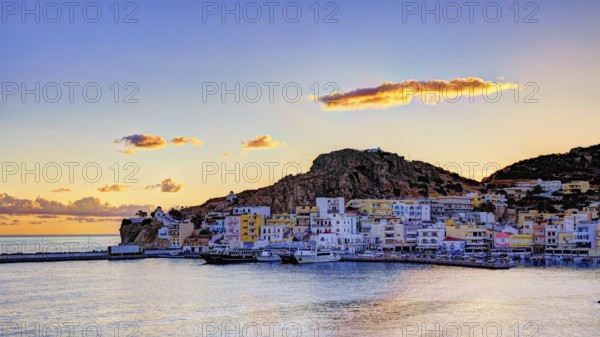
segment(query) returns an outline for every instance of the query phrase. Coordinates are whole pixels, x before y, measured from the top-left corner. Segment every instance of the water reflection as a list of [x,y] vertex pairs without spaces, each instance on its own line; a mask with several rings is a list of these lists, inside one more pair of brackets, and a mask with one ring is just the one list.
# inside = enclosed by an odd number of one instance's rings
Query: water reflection
[[[296,328],[301,327],[302,336],[325,336],[332,333],[336,336],[402,336],[413,330],[413,336],[424,336],[423,329],[456,329],[449,336],[455,336],[460,327],[463,336],[468,336],[465,324],[480,324],[472,327],[475,336],[485,336],[484,325],[490,329],[501,327],[503,336],[513,336],[517,327],[523,332],[528,322],[533,322],[540,329],[536,336],[594,336],[600,329],[600,323],[597,318],[600,296],[600,269],[547,266],[540,268],[519,267],[509,270],[487,270],[388,263],[340,263],[305,265],[253,264],[220,266],[201,265],[195,260],[173,259],[148,259],[133,261],[96,261],[0,265],[0,293],[2,297],[0,316],[6,322],[79,322],[83,324],[94,322],[103,328],[103,335],[109,335],[116,322],[129,322],[139,327],[139,336],[173,336],[208,335],[212,330],[218,337],[226,329],[236,330],[230,336],[240,336],[245,326],[247,335],[253,336],[253,323],[260,325],[262,336],[281,335],[286,331],[292,336]],[[492,329],[486,335],[494,336]]]

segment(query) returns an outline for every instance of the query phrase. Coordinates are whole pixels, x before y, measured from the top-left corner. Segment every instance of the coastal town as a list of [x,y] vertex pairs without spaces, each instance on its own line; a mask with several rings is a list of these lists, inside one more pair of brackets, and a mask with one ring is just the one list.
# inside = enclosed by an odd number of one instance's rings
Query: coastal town
[[[230,204],[227,210],[213,210],[207,213],[188,216],[176,209],[166,212],[159,207],[148,217],[142,210],[134,217],[124,220],[122,229],[137,224],[154,222],[159,224],[156,240],[150,243],[139,239],[148,233],[139,234],[137,239],[129,238],[122,244],[135,244],[147,249],[165,248],[179,250],[184,253],[201,253],[219,247],[242,249],[263,249],[312,245],[318,248],[338,251],[343,254],[427,254],[474,255],[504,254],[517,259],[548,257],[569,260],[587,260],[596,262],[600,256],[600,223],[599,217],[600,204],[597,200],[597,188],[588,181],[573,181],[569,182],[519,179],[492,181],[486,194],[474,192],[456,196],[414,197],[387,199],[353,199],[317,197],[314,204],[299,205],[288,213],[272,213],[270,207],[262,205],[246,205],[231,191],[226,199]],[[553,211],[541,210],[539,206],[523,204],[528,200],[546,200],[552,203]]]

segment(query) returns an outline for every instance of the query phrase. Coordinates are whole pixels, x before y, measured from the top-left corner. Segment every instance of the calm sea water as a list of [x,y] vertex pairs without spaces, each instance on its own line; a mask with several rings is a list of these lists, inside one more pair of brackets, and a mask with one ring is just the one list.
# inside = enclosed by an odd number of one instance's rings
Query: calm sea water
[[27,253],[40,253],[69,252],[77,252],[99,250],[106,251],[108,246],[119,244],[121,240],[119,235],[90,235],[88,236],[0,236],[0,254]]
[[266,263],[222,266],[202,265],[199,260],[177,259],[146,259],[126,261],[92,261],[12,264],[0,265],[0,320],[3,336],[22,336],[25,331],[31,336],[71,336],[76,336],[500,336],[600,336],[600,268],[530,268],[520,267],[504,271],[495,271],[464,268],[375,263],[336,263],[295,266]]

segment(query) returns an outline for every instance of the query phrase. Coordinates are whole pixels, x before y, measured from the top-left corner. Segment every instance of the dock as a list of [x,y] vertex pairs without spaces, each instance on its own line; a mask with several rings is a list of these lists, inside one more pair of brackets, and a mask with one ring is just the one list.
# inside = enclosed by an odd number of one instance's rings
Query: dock
[[373,257],[369,256],[347,255],[342,255],[341,261],[352,262],[376,262],[399,263],[424,264],[461,267],[487,269],[496,270],[506,270],[515,266],[514,263],[470,261],[452,260],[445,260],[428,258],[410,257],[395,256],[391,255],[385,256],[379,256]]
[[[200,259],[200,256],[194,254],[173,256],[166,254],[133,254],[111,255],[107,252],[82,252],[80,253],[54,253],[12,254],[0,255],[0,264],[11,263],[59,262],[64,261],[82,261],[105,260],[113,261],[152,258],[173,258]],[[424,264],[461,267],[500,270],[505,270],[514,267],[515,263],[448,260],[430,258],[398,256],[394,255],[376,256],[363,256],[348,254],[342,255],[341,261],[355,262],[390,263],[401,263]]]
[[35,262],[43,262],[66,261],[96,260],[109,259],[108,252],[87,252],[85,253],[49,253],[27,254],[16,254],[0,255],[0,263],[12,263]]
[[109,255],[108,252],[82,252],[80,253],[50,253],[14,254],[0,255],[0,264],[15,263],[55,262],[76,261],[114,260],[124,260],[141,259],[151,257],[147,255]]

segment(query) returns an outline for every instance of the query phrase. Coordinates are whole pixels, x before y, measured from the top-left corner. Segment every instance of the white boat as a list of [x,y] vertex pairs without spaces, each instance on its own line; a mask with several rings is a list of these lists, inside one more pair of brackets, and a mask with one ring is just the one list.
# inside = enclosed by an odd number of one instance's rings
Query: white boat
[[339,253],[328,250],[306,249],[299,249],[293,254],[294,258],[298,264],[316,263],[331,262],[336,262],[341,260],[341,256]]
[[257,254],[256,259],[257,257],[258,262],[281,262],[281,257],[278,255],[269,250],[262,250],[261,252]]
[[359,254],[359,256],[364,257],[383,257],[386,255],[382,252],[365,251],[361,254]]

